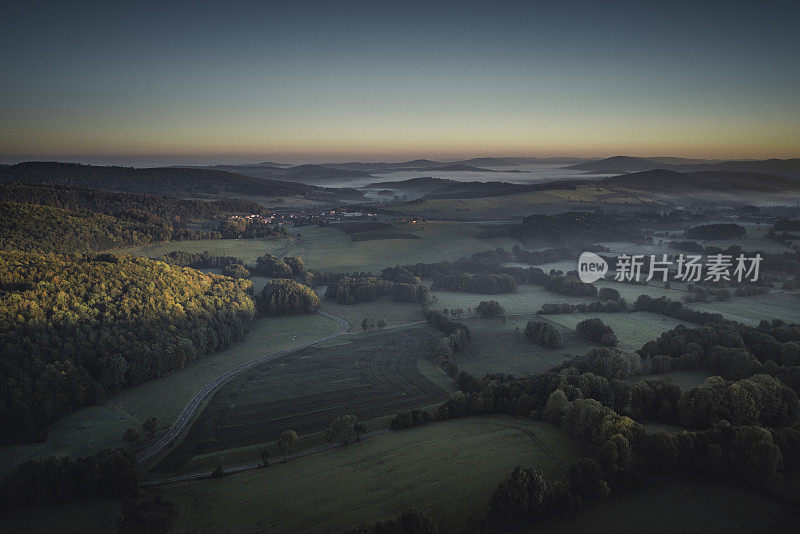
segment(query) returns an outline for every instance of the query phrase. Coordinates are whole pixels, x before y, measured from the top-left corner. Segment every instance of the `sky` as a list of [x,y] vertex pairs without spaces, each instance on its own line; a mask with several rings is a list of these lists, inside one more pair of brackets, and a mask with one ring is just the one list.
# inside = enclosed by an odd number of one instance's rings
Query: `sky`
[[668,156],[723,158],[800,157],[800,9],[795,2],[603,2],[599,1],[389,2],[163,2],[14,2],[4,6],[0,31],[0,163],[35,159],[143,165],[269,161],[308,162],[359,160],[450,159],[478,156]]

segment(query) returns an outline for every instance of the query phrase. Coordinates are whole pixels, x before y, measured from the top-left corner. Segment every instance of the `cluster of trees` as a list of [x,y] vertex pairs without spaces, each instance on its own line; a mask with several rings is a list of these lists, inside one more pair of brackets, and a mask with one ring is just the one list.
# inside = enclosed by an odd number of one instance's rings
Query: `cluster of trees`
[[687,229],[684,234],[687,239],[724,239],[741,238],[746,235],[746,229],[738,224],[730,223],[717,223],[713,224],[695,226]]
[[371,302],[382,296],[390,296],[395,302],[419,303],[426,304],[430,298],[430,290],[415,278],[414,283],[392,282],[385,279],[372,276],[365,277],[342,277],[328,283],[325,295],[325,300],[334,300],[341,304],[353,304]]
[[505,309],[498,301],[493,300],[489,301],[481,301],[477,307],[477,312],[480,317],[498,317],[505,318],[507,314]]
[[438,365],[451,377],[455,377],[458,372],[457,366],[451,361],[454,354],[461,351],[471,339],[471,335],[468,327],[463,323],[451,320],[447,315],[439,311],[426,307],[424,311],[425,318],[429,323],[440,331],[446,335],[438,340],[434,343],[435,359]]
[[180,251],[173,251],[153,259],[181,267],[204,268],[223,268],[232,264],[241,264],[242,261],[232,256],[216,256],[207,251],[201,253],[197,253]]
[[349,443],[350,439],[355,435],[358,440],[361,435],[366,433],[366,427],[364,423],[358,421],[357,415],[346,415],[335,419],[331,422],[325,433],[326,441],[331,443],[340,438],[345,444]]
[[667,422],[674,422],[678,411],[678,404],[682,394],[681,389],[670,380],[663,378],[641,380],[633,386],[631,394],[631,415],[638,420],[651,420]]
[[544,285],[545,289],[565,295],[596,298],[598,294],[598,290],[594,285],[580,281],[576,276],[566,275],[568,276],[550,276]]
[[317,280],[314,274],[307,270],[301,257],[288,257],[278,258],[268,252],[264,255],[256,259],[256,265],[250,269],[255,274],[275,278],[293,278],[305,284],[313,287]]
[[376,321],[372,318],[364,318],[361,324],[362,330],[366,332],[371,331],[375,328],[384,329],[387,323],[385,318],[380,318]]
[[242,264],[233,264],[225,265],[222,269],[222,274],[229,277],[239,279],[248,279],[251,275],[248,269],[243,266]]
[[266,284],[256,301],[258,311],[261,315],[268,316],[292,315],[312,313],[320,306],[320,300],[314,291],[309,287],[290,279],[282,278],[273,280]]
[[30,440],[58,417],[76,408],[97,402],[108,391],[143,382],[184,367],[192,361],[241,339],[249,329],[255,314],[251,283],[140,258],[107,254],[46,255],[4,251],[0,256],[0,367],[0,442]]
[[18,466],[3,482],[0,492],[3,497],[0,507],[12,510],[64,503],[79,500],[101,500],[136,497],[138,490],[138,477],[135,460],[129,453],[121,449],[114,450],[104,449],[93,455],[83,458],[73,459],[67,455],[62,455],[26,461]]
[[800,404],[794,391],[780,381],[766,374],[759,374],[738,381],[728,382],[719,377],[709,378],[705,383],[686,392],[680,399],[677,412],[682,423],[691,428],[707,428],[724,419],[734,425],[756,425],[774,427],[784,426],[797,420],[800,410]]
[[516,291],[516,281],[514,277],[508,274],[500,273],[496,274],[488,273],[475,274],[467,273],[452,275],[441,275],[434,278],[433,290],[441,289],[487,294],[507,293]]
[[234,218],[236,219],[229,218],[219,223],[218,231],[223,238],[230,239],[270,237],[286,236],[288,233],[285,227],[278,225],[271,225],[261,220],[256,219]]
[[618,300],[599,300],[588,303],[571,304],[567,303],[544,303],[536,313],[541,315],[558,314],[585,313],[595,313],[604,312],[621,313],[629,311],[627,303],[623,298]]
[[353,304],[371,302],[375,300],[379,297],[389,295],[393,284],[390,282],[377,277],[366,277],[364,278],[343,278],[327,286],[325,297],[326,300],[334,300],[341,304]]
[[645,294],[639,296],[634,304],[634,311],[644,311],[669,316],[680,320],[702,325],[714,323],[723,324],[730,324],[731,322],[727,320],[720,314],[715,314],[699,311],[684,307],[682,303],[670,300],[665,297],[654,298]]
[[705,369],[729,379],[737,380],[757,374],[767,374],[779,380],[796,392],[800,394],[800,328],[796,325],[787,325],[780,321],[763,322],[756,328],[727,321],[720,323],[709,323],[700,328],[690,329],[681,325],[662,334],[658,339],[647,343],[637,352],[657,371],[664,372],[674,369],[696,370]]
[[430,413],[424,410],[413,409],[408,411],[397,413],[390,423],[391,430],[396,431],[429,423],[432,419]]
[[577,336],[582,338],[605,346],[612,347],[616,346],[617,342],[616,336],[612,328],[606,325],[598,318],[591,318],[580,322],[576,326],[576,332]]
[[546,348],[553,349],[558,348],[561,344],[561,337],[557,329],[551,323],[535,321],[528,322],[524,331],[525,336],[532,341]]

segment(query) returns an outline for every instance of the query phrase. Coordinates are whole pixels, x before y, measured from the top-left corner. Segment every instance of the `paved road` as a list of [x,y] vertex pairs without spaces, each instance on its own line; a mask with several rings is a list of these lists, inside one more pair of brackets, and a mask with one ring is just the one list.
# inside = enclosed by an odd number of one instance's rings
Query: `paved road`
[[143,463],[159,454],[185,430],[190,420],[207,397],[224,383],[234,376],[263,363],[287,354],[301,350],[337,337],[347,333],[348,323],[343,319],[321,310],[316,312],[338,323],[340,328],[337,332],[314,340],[259,357],[228,371],[203,387],[190,401],[165,435],[161,437],[158,441],[137,456],[137,463]]
[[[268,465],[275,465],[281,463],[285,463],[293,459],[299,458],[322,452],[346,445],[345,441],[341,441],[305,450],[293,454],[275,458],[268,461]],[[206,471],[204,472],[176,476],[162,479],[152,480],[148,480],[140,482],[140,486],[152,486],[208,478],[212,476],[213,471]],[[255,463],[223,469],[225,475],[237,473],[262,467],[262,463]],[[359,439],[364,440],[391,432],[391,429],[381,429],[362,435]],[[353,443],[352,439],[347,443]]]

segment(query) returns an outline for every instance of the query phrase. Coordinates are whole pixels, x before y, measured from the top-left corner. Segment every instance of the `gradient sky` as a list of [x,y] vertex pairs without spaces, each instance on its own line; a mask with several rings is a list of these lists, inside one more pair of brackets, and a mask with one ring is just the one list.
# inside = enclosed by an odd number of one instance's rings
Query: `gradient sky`
[[4,6],[0,32],[0,160],[51,159],[142,164],[204,162],[372,160],[500,155],[671,155],[722,158],[800,157],[800,11],[795,2],[395,2],[134,2],[14,2]]

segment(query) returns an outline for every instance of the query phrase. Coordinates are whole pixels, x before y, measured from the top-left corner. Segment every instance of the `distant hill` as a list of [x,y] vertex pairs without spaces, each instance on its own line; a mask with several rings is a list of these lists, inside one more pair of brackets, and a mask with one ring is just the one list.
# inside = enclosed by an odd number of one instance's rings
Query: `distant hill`
[[649,160],[642,158],[623,156],[614,156],[603,160],[579,164],[570,166],[569,169],[581,170],[600,173],[618,173],[635,172],[663,168],[665,164],[653,160]]
[[257,165],[219,165],[212,167],[190,167],[195,169],[202,168],[223,171],[251,177],[287,182],[303,183],[309,185],[324,185],[336,180],[370,176],[369,172],[356,169],[349,169],[337,168],[314,164],[308,164],[284,167],[279,167],[274,164]]
[[640,158],[624,156],[617,156],[597,161],[570,166],[571,169],[600,173],[624,173],[663,169],[685,172],[702,171],[728,171],[757,173],[800,178],[800,159],[780,159],[758,160],[724,161],[710,162],[706,160],[696,160],[664,157],[654,158]]
[[601,183],[607,186],[628,188],[643,191],[685,194],[694,191],[714,191],[729,194],[734,194],[738,192],[767,192],[800,191],[800,180],[788,177],[757,173],[717,171],[687,172],[681,172],[665,169],[657,169],[633,173],[602,179]]
[[435,167],[427,170],[431,171],[448,172],[454,172],[458,171],[463,172],[496,172],[489,169],[481,168],[465,164],[452,164],[439,167]]
[[256,178],[219,170],[188,168],[140,168],[109,166],[97,166],[52,162],[25,162],[0,169],[0,181],[5,182],[11,181],[76,186],[107,190],[176,197],[193,197],[216,196],[222,193],[234,193],[261,196],[304,195],[313,192],[315,188],[302,184]]
[[774,175],[787,176],[800,178],[800,158],[793,159],[772,159],[757,161],[727,161],[716,163],[695,165],[693,169],[700,170],[726,171],[749,172],[764,173]]

